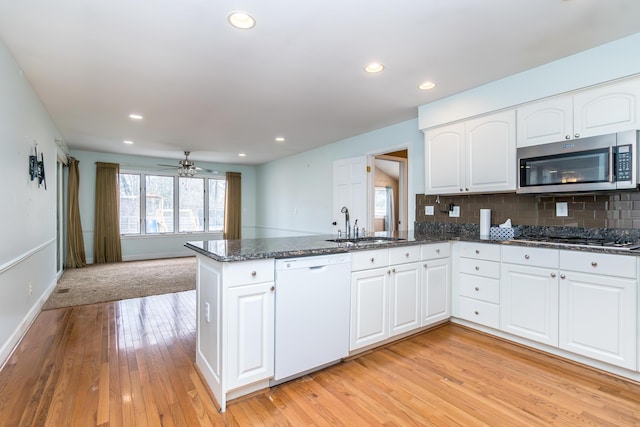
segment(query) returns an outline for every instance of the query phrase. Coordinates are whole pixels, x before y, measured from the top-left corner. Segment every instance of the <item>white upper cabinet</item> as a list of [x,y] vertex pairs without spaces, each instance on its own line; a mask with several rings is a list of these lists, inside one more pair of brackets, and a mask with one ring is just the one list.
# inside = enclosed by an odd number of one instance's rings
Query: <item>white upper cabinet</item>
[[482,117],[464,122],[432,129],[425,132],[425,194],[437,194],[484,193],[500,191],[514,191],[516,187],[515,128],[515,111],[511,110]]
[[518,109],[517,128],[517,146],[522,147],[562,141],[640,128],[640,80],[634,79],[583,90],[571,95],[563,95],[526,105]]

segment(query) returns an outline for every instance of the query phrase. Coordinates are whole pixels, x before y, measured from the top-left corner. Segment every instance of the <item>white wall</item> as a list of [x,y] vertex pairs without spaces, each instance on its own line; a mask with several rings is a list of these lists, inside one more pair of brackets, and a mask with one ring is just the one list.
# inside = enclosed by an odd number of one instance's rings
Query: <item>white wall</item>
[[409,168],[409,224],[413,224],[415,216],[415,194],[424,191],[423,167],[424,161],[423,135],[418,129],[417,119],[412,119],[401,123],[363,134],[293,156],[257,167],[257,202],[258,210],[257,225],[276,232],[299,233],[334,233],[334,228],[331,223],[335,214],[331,211],[333,203],[332,186],[333,163],[335,160],[384,151],[392,151],[401,146],[409,147]]
[[423,129],[489,112],[498,110],[539,99],[640,73],[640,33],[632,35],[567,57],[487,84],[435,102],[421,106],[419,110],[419,128]]
[[[96,162],[108,162],[120,164],[121,170],[131,170],[158,171],[158,164],[177,164],[178,159],[166,159],[101,153],[76,150],[72,150],[71,155],[79,160],[79,170],[80,178],[79,197],[80,211],[87,262],[93,264],[93,239],[94,231]],[[194,255],[192,251],[184,248],[184,244],[189,241],[220,238],[219,233],[197,234],[181,234],[162,236],[139,236],[122,238],[122,253],[124,261]],[[222,164],[197,161],[197,165],[203,168],[218,171],[223,176],[227,171],[240,172],[242,176],[242,225],[250,230],[255,224],[256,219],[255,174],[255,167],[229,164]]]
[[[54,139],[61,137],[44,107],[3,42],[0,39],[0,169],[1,173],[0,198],[2,202],[0,232],[0,366],[5,360],[35,317],[56,283],[56,172],[57,146]],[[39,152],[44,154],[47,188],[38,187],[37,180],[31,181],[28,172],[28,156],[33,153],[35,142]]]

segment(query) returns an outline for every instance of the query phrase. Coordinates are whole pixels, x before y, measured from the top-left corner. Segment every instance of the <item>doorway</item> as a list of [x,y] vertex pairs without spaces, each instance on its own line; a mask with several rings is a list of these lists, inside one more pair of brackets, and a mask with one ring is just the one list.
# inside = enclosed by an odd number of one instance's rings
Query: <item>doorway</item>
[[408,178],[407,166],[408,162],[408,149],[402,149],[395,151],[373,155],[370,163],[372,167],[371,200],[372,225],[373,231],[384,231],[388,232],[403,231],[408,230],[408,190],[407,186]]

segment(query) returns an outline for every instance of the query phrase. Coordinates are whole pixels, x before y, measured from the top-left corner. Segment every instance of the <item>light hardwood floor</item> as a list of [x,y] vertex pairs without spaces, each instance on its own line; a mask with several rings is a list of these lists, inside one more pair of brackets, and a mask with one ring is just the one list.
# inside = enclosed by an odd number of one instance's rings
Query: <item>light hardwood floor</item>
[[640,385],[523,348],[455,325],[447,325],[230,404],[225,414],[217,413],[212,400],[194,367],[195,349],[195,291],[42,312],[12,356],[0,372],[0,426],[162,426],[257,425],[290,426],[332,425],[509,426],[555,425],[622,426],[640,425]]

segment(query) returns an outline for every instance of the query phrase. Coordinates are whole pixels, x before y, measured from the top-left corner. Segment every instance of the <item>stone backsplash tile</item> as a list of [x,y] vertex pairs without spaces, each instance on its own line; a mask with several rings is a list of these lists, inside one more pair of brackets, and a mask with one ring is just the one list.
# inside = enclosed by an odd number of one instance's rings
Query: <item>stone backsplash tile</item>
[[[462,224],[479,224],[479,213],[482,208],[491,209],[491,225],[503,224],[509,217],[514,225],[579,227],[594,228],[619,228],[623,229],[640,228],[640,191],[590,195],[566,195],[544,196],[520,195],[514,193],[473,195],[434,196],[420,194],[416,196],[416,222]],[[568,217],[556,217],[556,206],[557,202],[566,202],[568,207]],[[449,216],[450,205],[460,206],[460,217],[454,218]],[[425,215],[425,206],[434,206],[435,215]]]

